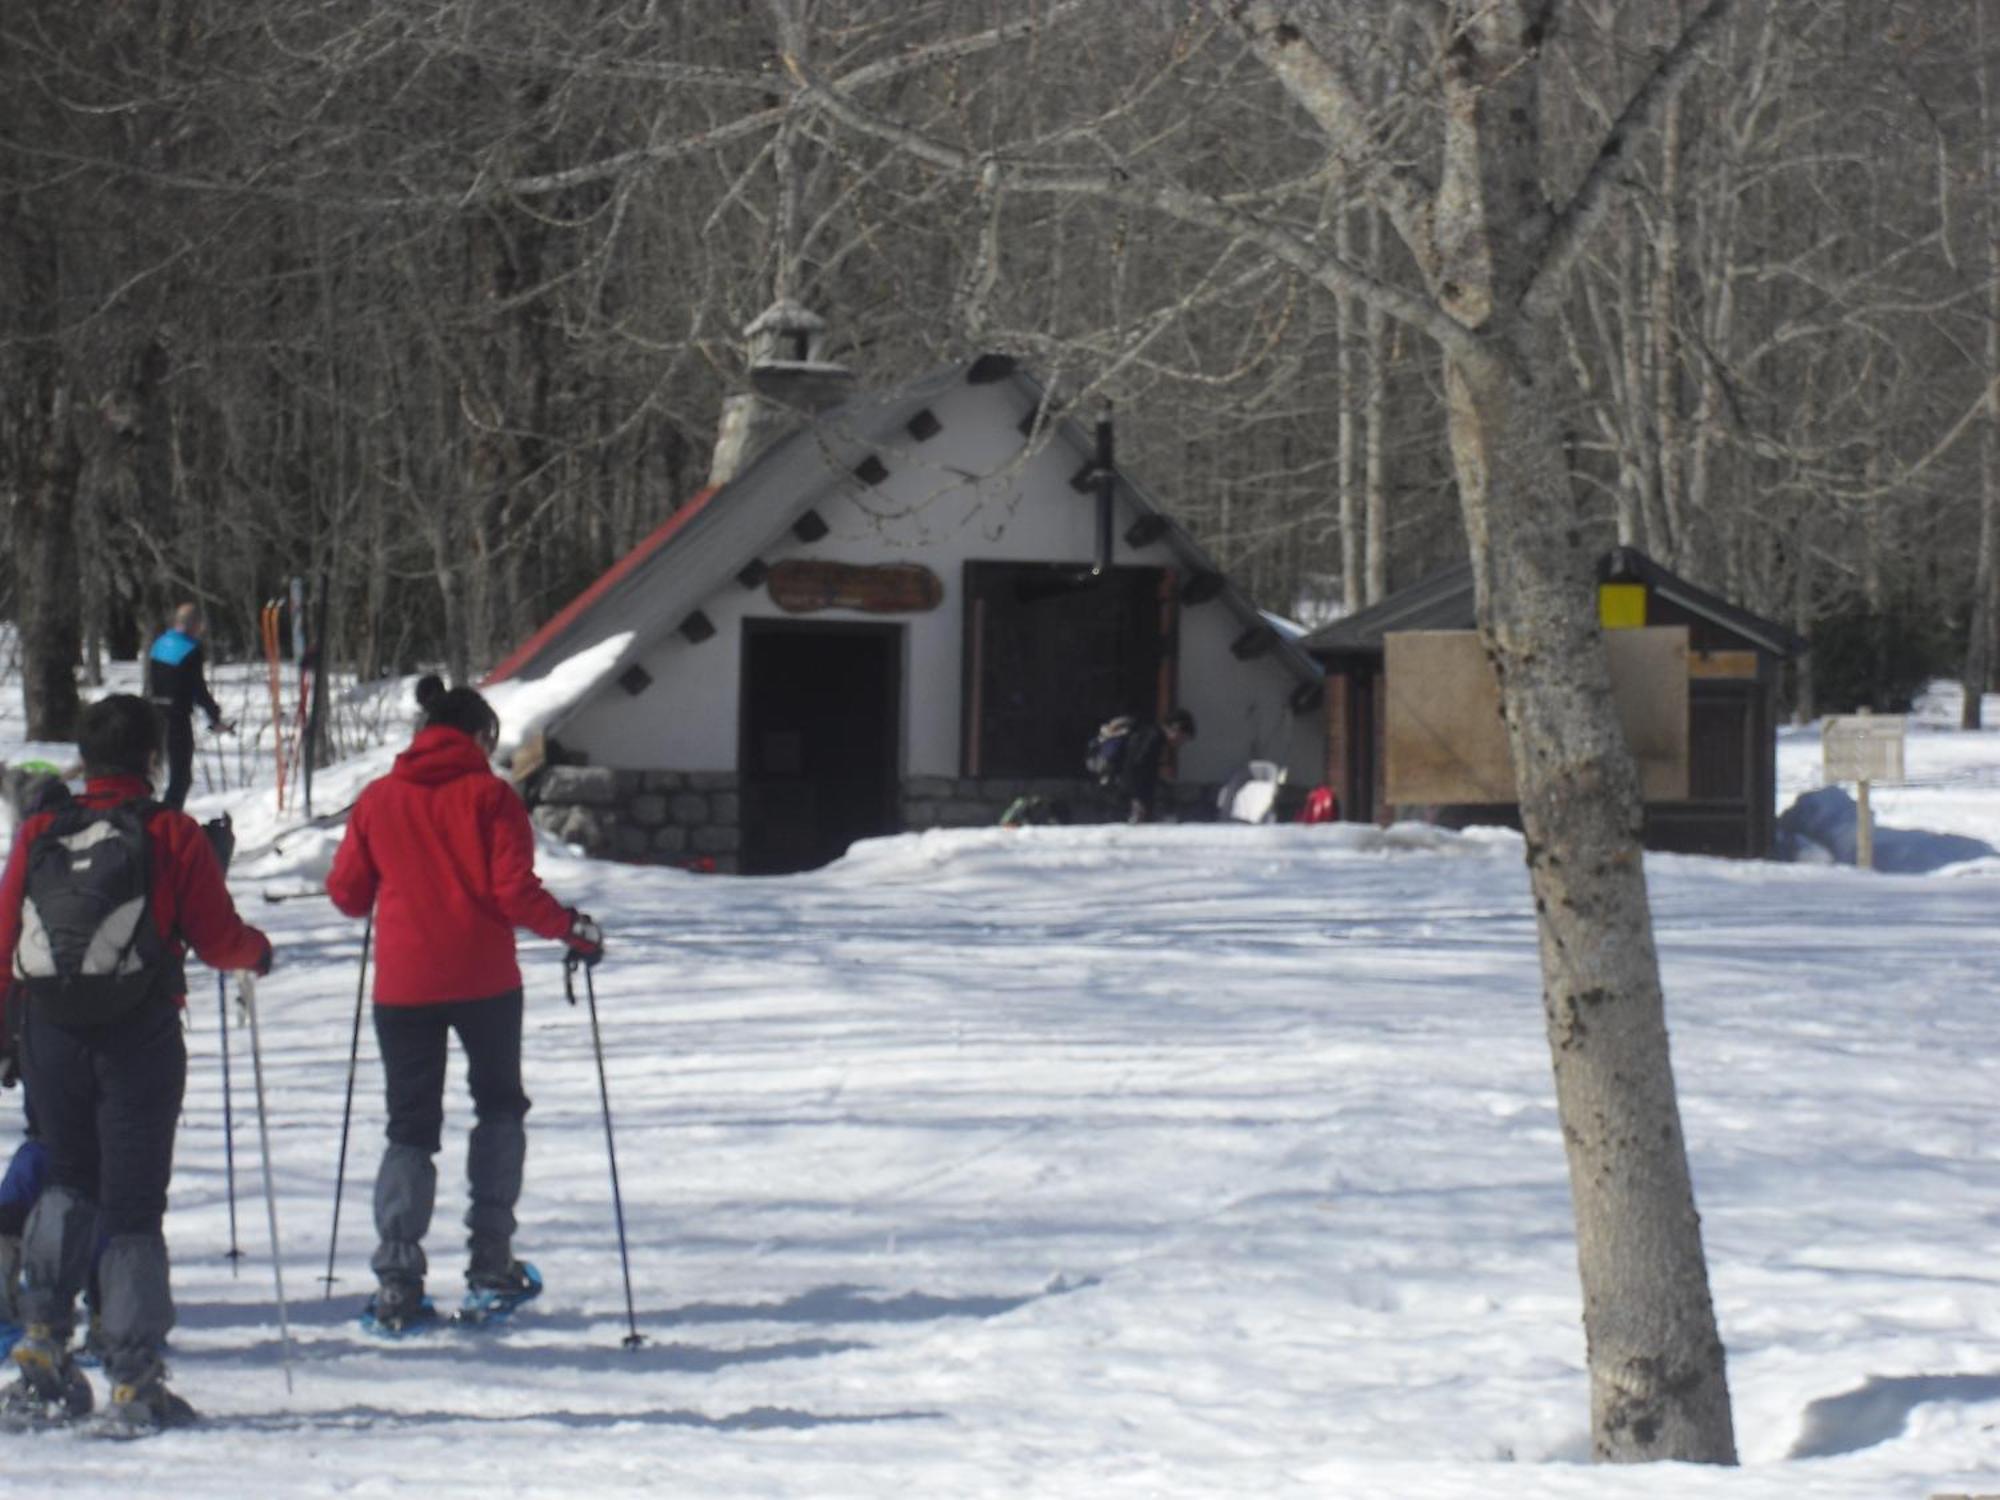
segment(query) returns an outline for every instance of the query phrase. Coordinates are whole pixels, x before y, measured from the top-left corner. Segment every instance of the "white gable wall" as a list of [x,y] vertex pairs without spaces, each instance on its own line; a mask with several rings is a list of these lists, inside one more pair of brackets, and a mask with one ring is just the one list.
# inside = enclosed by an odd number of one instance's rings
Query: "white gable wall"
[[[764,588],[744,589],[731,576],[700,605],[717,634],[695,645],[672,632],[640,659],[653,684],[636,698],[609,684],[558,728],[560,741],[597,764],[621,769],[736,770],[738,757],[738,692],[744,619],[895,624],[903,631],[904,776],[957,776],[961,763],[961,675],[964,646],[963,565],[969,560],[1089,564],[1095,549],[1096,498],[1072,489],[1069,480],[1088,456],[1060,438],[1023,461],[1026,396],[1013,382],[952,387],[929,407],[944,426],[929,440],[876,449],[890,475],[875,487],[844,477],[813,501],[830,534],[808,545],[787,532],[757,555],[772,564],[789,557],[858,564],[918,562],[936,572],[944,587],[944,601],[932,612],[889,615],[834,609],[798,616],[778,609]],[[1294,781],[1318,782],[1323,768],[1323,720],[1317,709],[1296,717],[1285,706],[1297,680],[1272,656],[1242,663],[1229,650],[1243,623],[1220,600],[1181,609],[1178,701],[1195,712],[1201,733],[1178,757],[1181,780],[1220,782],[1253,756],[1287,763]],[[1168,567],[1177,562],[1164,542],[1133,550],[1121,538],[1137,513],[1121,500],[1115,529],[1117,564]]]

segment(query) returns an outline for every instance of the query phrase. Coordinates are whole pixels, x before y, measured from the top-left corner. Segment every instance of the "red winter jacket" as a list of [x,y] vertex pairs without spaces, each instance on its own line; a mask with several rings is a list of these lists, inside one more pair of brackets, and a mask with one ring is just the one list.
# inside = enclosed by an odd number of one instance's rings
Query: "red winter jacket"
[[326,883],[334,905],[351,917],[375,910],[376,1004],[415,1005],[484,998],[521,987],[512,929],[518,926],[560,940],[570,927],[570,913],[546,891],[534,873],[534,840],[526,809],[514,791],[494,774],[477,741],[459,730],[440,726],[423,729],[396,761],[391,773],[369,785],[355,805]]
[[[214,850],[199,824],[182,812],[160,807],[146,823],[152,869],[151,903],[155,924],[164,942],[178,958],[190,945],[203,963],[219,971],[257,969],[271,950],[265,934],[240,919],[227,890]],[[54,819],[54,813],[39,813],[25,820],[17,830],[4,873],[0,875],[0,960],[10,975],[20,933],[29,847]],[[91,808],[108,808],[152,795],[148,782],[137,776],[118,775],[92,778],[77,801]],[[185,995],[175,995],[176,1004],[184,1003]]]

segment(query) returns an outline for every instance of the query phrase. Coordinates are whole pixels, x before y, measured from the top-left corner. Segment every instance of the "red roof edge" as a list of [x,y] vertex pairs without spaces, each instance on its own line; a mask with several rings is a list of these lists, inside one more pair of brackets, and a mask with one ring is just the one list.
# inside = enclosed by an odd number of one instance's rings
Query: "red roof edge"
[[551,642],[584,615],[618,583],[664,547],[718,492],[719,487],[711,486],[700,491],[605,572],[503,660],[483,680],[482,687],[506,681],[532,661]]

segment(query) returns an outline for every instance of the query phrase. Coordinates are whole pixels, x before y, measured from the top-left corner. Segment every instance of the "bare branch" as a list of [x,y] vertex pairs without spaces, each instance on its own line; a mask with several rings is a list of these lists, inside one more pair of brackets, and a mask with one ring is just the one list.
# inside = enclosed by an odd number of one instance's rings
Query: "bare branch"
[[1552,310],[1582,249],[1608,213],[1620,173],[1626,166],[1632,146],[1656,123],[1677,91],[1698,65],[1702,48],[1722,28],[1737,0],[1709,0],[1707,5],[1685,28],[1677,42],[1662,57],[1622,110],[1578,187],[1552,222],[1540,254],[1540,264],[1530,277],[1522,296],[1523,307],[1532,315]]
[[1432,301],[1366,274],[1298,234],[1171,181],[1140,179],[1116,167],[1094,172],[1031,168],[977,155],[864,109],[820,80],[797,57],[787,56],[784,62],[806,96],[849,129],[889,143],[914,158],[993,190],[1027,194],[1082,196],[1154,212],[1254,244],[1324,288],[1353,297],[1422,332],[1447,349],[1467,355],[1475,353],[1479,338]]
[[1388,216],[1409,250],[1428,275],[1435,258],[1432,229],[1435,190],[1412,165],[1396,162],[1388,141],[1372,123],[1368,111],[1339,64],[1312,46],[1302,27],[1290,19],[1291,7],[1276,0],[1210,0],[1214,9],[1244,40],[1297,104],[1321,127],[1343,167]]

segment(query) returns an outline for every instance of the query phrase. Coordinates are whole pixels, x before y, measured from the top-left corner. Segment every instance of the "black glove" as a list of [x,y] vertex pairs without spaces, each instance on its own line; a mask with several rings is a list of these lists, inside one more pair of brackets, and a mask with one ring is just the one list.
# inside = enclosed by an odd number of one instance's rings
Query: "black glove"
[[224,873],[229,869],[236,842],[230,817],[225,814],[202,825],[202,829],[208,840]]
[[586,914],[571,908],[569,929],[563,939],[573,957],[588,966],[594,966],[603,958],[605,950],[604,935],[598,923]]
[[271,972],[274,965],[275,957],[272,944],[266,938],[263,954],[254,968],[254,972],[259,978],[268,976]]

